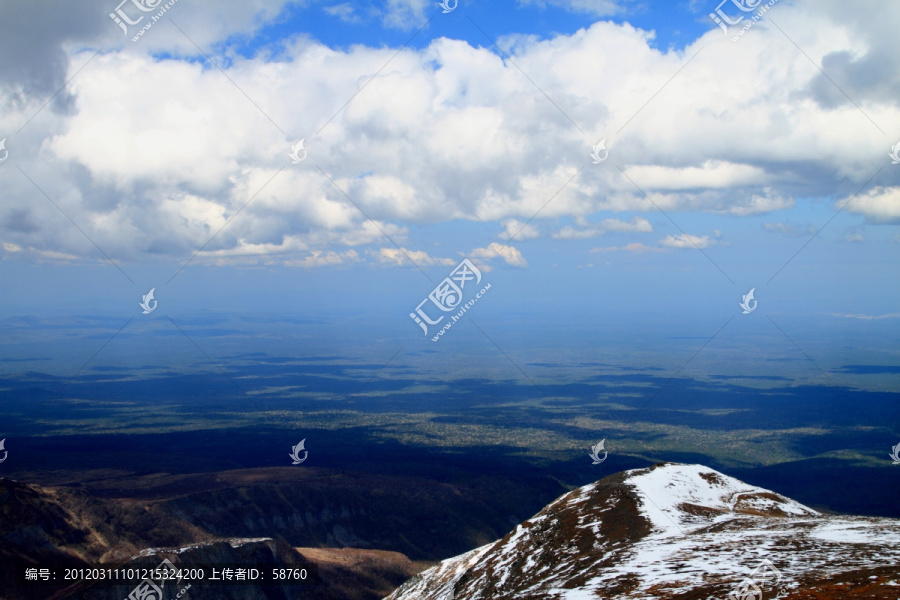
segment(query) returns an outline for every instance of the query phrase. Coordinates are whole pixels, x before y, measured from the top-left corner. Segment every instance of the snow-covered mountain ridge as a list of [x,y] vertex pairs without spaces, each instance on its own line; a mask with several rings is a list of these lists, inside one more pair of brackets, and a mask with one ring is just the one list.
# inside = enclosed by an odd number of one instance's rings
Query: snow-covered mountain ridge
[[388,600],[545,600],[651,599],[724,599],[733,593],[742,600],[832,598],[900,599],[900,519],[824,515],[777,493],[745,483],[704,466],[663,463],[650,468],[622,472],[567,493],[496,542],[442,562],[405,583]]

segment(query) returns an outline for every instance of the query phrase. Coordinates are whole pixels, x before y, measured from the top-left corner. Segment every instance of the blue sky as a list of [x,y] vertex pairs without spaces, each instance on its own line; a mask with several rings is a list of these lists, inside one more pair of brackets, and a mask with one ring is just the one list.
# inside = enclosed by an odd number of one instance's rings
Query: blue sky
[[[427,343],[409,314],[462,259],[470,258],[493,288],[472,310],[509,335],[509,315],[592,322],[612,317],[641,333],[670,319],[706,333],[731,318],[821,319],[819,337],[848,326],[898,322],[897,262],[900,257],[900,169],[888,155],[900,139],[900,75],[889,15],[874,22],[836,2],[778,2],[736,42],[709,19],[717,3],[550,0],[543,2],[464,2],[445,15],[435,1],[395,0],[386,3],[224,2],[215,8],[181,0],[135,42],[108,18],[116,3],[91,2],[83,9],[4,5],[0,10],[0,48],[17,60],[0,68],[0,134],[10,155],[0,165],[0,319],[98,314],[144,319],[234,310],[245,314],[372,315],[395,337]],[[144,316],[137,303],[152,288],[162,311]],[[761,310],[744,316],[737,303],[753,287]],[[293,165],[288,152],[302,137],[307,157]],[[595,165],[590,152],[603,139],[609,156]],[[134,20],[143,14],[130,4],[121,9]],[[736,19],[742,13],[729,2],[721,9]],[[504,49],[491,48],[485,33]]]
[[527,35],[546,40],[560,34],[569,35],[580,29],[590,27],[598,18],[597,13],[617,24],[627,23],[637,28],[654,32],[653,46],[665,50],[671,47],[682,47],[716,26],[701,6],[689,2],[625,3],[621,9],[609,14],[602,10],[592,11],[563,5],[498,2],[463,2],[451,13],[444,15],[435,1],[424,14],[433,21],[415,21],[408,27],[385,26],[382,7],[379,11],[377,3],[313,3],[309,5],[287,5],[278,17],[255,32],[252,37],[237,36],[225,43],[244,56],[253,56],[262,48],[277,51],[285,39],[299,34],[310,36],[332,48],[346,48],[356,45],[399,47],[407,43],[414,48],[425,48],[436,36],[464,40],[474,46],[490,46],[484,35],[473,22],[495,40],[507,35]]

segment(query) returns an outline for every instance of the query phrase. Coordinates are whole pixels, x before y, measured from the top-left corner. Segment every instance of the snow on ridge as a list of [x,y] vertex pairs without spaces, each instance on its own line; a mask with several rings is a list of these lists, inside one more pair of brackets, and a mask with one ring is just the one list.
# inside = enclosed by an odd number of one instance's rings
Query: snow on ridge
[[628,471],[627,483],[634,487],[641,499],[641,512],[657,530],[666,535],[682,533],[693,527],[706,526],[711,522],[707,518],[698,523],[698,518],[685,512],[679,506],[685,503],[720,511],[725,518],[733,517],[739,503],[742,510],[753,509],[763,512],[777,509],[790,516],[818,516],[817,512],[799,503],[766,489],[750,485],[703,465],[668,463],[653,468]]
[[817,526],[808,536],[813,539],[840,544],[889,544],[893,546],[900,546],[900,531],[893,531],[885,530],[881,523],[873,522],[868,518],[843,517],[831,519]]
[[432,600],[452,600],[454,596],[454,588],[457,581],[491,549],[495,546],[496,542],[491,542],[461,555],[444,560],[436,566],[426,570],[415,576],[399,587],[389,596],[385,600],[397,598],[416,598],[420,597],[433,587],[435,582],[440,582],[439,586],[428,594],[428,598]]
[[[722,594],[704,597],[723,597],[757,568],[763,558],[770,560],[780,572],[781,584],[793,590],[812,570],[824,576],[853,575],[855,570],[900,565],[900,520],[868,517],[825,516],[777,493],[742,482],[703,465],[668,463],[649,468],[629,471],[618,481],[638,495],[639,513],[651,521],[653,534],[630,540],[630,544],[602,547],[603,533],[598,526],[609,506],[606,501],[588,502],[599,484],[595,483],[573,490],[552,502],[543,511],[519,525],[502,540],[441,563],[398,588],[387,600],[454,600],[454,589],[465,574],[471,574],[459,596],[476,600],[485,598],[492,591],[520,595],[533,595],[560,600],[585,600],[612,596],[625,578],[634,584],[633,598],[672,597],[693,589]],[[535,536],[544,528],[531,525],[547,520],[561,519],[564,533],[589,543],[588,531],[595,537],[589,555],[556,545],[543,545]],[[523,560],[515,569],[529,576],[509,582],[514,559]],[[555,560],[546,561],[549,552]]]
[[274,538],[265,537],[261,538],[231,538],[215,540],[208,542],[204,542],[176,548],[148,548],[141,551],[136,557],[143,557],[154,556],[161,552],[180,554],[206,546],[225,541],[233,548],[237,548],[250,543],[272,541]]

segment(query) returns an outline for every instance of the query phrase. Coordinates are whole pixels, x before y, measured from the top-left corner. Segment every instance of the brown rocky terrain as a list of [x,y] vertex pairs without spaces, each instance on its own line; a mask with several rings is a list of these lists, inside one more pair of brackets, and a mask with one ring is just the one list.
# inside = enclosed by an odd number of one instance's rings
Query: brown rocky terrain
[[724,598],[739,591],[741,600],[863,598],[894,600],[900,597],[900,521],[894,519],[824,515],[771,491],[749,485],[703,466],[666,463],[650,468],[619,473],[564,495],[497,541],[445,561],[411,579],[389,596],[389,600],[534,600],[641,599],[678,600]]
[[[413,477],[379,475],[322,469],[266,468],[195,474],[131,476],[92,473],[90,477],[64,485],[44,486],[0,478],[0,564],[59,565],[122,564],[156,547],[161,556],[168,550],[191,548],[200,555],[216,545],[237,543],[244,553],[262,538],[271,538],[281,545],[275,561],[301,560],[312,553],[323,561],[321,585],[303,591],[310,598],[381,598],[428,563],[488,542],[523,518],[520,485],[500,478],[485,478],[462,484],[436,482]],[[27,594],[15,586],[9,570],[0,568],[0,599],[46,598],[63,587],[33,589]]]

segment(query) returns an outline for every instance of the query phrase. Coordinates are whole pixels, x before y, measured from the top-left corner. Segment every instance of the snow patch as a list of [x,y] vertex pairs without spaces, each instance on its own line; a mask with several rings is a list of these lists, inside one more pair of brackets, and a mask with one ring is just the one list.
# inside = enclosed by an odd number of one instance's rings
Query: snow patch
[[[748,508],[764,512],[779,510],[788,515],[804,516],[817,515],[816,511],[792,500],[784,498],[769,490],[750,485],[702,465],[667,464],[647,470],[630,470],[626,483],[634,487],[641,499],[641,512],[658,532],[665,536],[686,533],[690,530],[708,526],[716,521],[731,518],[738,503],[744,511]],[[722,513],[719,517],[698,517],[682,509],[682,504],[690,504]]]
[[149,548],[141,551],[136,557],[143,557],[154,556],[160,552],[180,554],[217,543],[224,541],[229,543],[234,548],[238,548],[248,543],[272,541],[272,538],[264,537],[266,538],[230,538],[222,540],[217,540],[176,548]]

